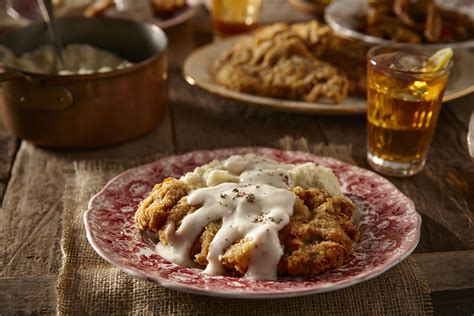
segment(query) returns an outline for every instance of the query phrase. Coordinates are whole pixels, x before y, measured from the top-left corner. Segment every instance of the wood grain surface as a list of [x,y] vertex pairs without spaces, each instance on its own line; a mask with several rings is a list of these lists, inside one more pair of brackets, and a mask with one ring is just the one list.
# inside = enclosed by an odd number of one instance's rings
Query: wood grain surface
[[6,186],[10,178],[11,169],[18,147],[19,142],[6,130],[1,121],[0,122],[0,207],[6,188]]
[[[182,77],[180,68],[184,59],[192,49],[211,40],[211,28],[207,14],[203,9],[192,21],[166,31],[170,41],[169,64],[169,104],[166,116],[157,128],[140,139],[124,144],[97,150],[68,152],[43,149],[35,152],[34,162],[30,154],[32,146],[23,141],[21,154],[17,155],[19,142],[0,124],[0,202],[0,262],[0,314],[55,314],[55,284],[61,258],[60,246],[62,197],[65,178],[73,160],[82,159],[126,159],[151,155],[157,153],[183,153],[191,150],[241,146],[275,146],[280,138],[288,135],[295,138],[306,137],[310,143],[339,144],[351,145],[354,159],[360,166],[368,168],[365,158],[365,116],[342,117],[295,114],[251,107],[241,103],[215,96],[187,84]],[[468,156],[466,144],[467,125],[470,114],[474,109],[474,94],[443,105],[426,168],[418,175],[407,179],[389,178],[397,187],[414,201],[423,220],[420,244],[413,255],[431,288],[436,313],[465,315],[474,313],[474,166]],[[52,206],[31,210],[21,198],[22,194],[33,196],[40,201],[45,199],[58,201]],[[281,13],[271,15],[271,8],[267,8],[268,21],[281,18]],[[41,172],[31,172],[29,167],[34,163],[43,165]],[[290,20],[308,19],[295,13]]]

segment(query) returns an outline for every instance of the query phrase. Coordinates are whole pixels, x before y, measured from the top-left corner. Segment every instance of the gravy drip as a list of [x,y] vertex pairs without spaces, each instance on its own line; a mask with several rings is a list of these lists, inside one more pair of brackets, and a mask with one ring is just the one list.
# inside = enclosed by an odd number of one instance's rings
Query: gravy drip
[[[208,264],[204,272],[211,275],[225,275],[225,270],[220,260],[227,248],[240,239],[245,239],[252,243],[253,249],[245,277],[257,280],[271,280],[277,278],[277,266],[283,251],[278,236],[278,231],[288,224],[293,211],[296,196],[292,192],[267,184],[254,184],[254,181],[261,181],[256,174],[250,173],[257,170],[248,171],[247,183],[225,183],[212,187],[196,189],[189,194],[187,200],[190,205],[202,205],[199,209],[183,218],[181,225],[176,231],[174,225],[170,225],[164,230],[169,244],[158,243],[156,247],[158,254],[166,259],[175,263],[190,267],[195,266],[194,262],[189,258],[189,252],[194,242],[199,236],[206,225],[213,221],[222,220],[222,225],[211,242],[207,258]],[[239,161],[231,162],[227,167],[234,170],[242,168],[248,169],[248,165],[240,166]],[[280,174],[264,175],[264,180],[272,183],[277,180]]]

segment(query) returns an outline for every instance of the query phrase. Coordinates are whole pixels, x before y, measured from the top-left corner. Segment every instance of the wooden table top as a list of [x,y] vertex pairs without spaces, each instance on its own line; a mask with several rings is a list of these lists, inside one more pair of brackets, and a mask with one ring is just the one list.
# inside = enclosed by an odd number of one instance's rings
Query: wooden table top
[[[144,137],[126,144],[105,149],[86,152],[70,153],[71,158],[132,157],[137,151],[144,155],[155,152],[172,153],[182,153],[193,150],[240,146],[270,146],[286,135],[296,138],[305,137],[309,142],[352,145],[354,159],[362,168],[369,168],[365,158],[366,116],[323,116],[281,112],[253,107],[213,95],[187,84],[181,74],[181,66],[186,56],[196,47],[212,40],[210,21],[206,11],[202,9],[192,20],[167,30],[170,44],[169,57],[169,109],[159,127]],[[414,201],[423,220],[420,242],[413,256],[426,277],[431,289],[435,312],[443,314],[473,314],[474,308],[474,166],[468,154],[466,140],[468,121],[471,113],[474,109],[474,93],[443,105],[426,168],[419,174],[408,179],[389,178],[399,189]],[[51,219],[61,213],[44,210],[42,222],[44,226],[33,239],[27,233],[21,236],[5,252],[4,241],[8,240],[6,227],[29,231],[37,224],[25,217],[20,221],[14,219],[28,213],[26,209],[9,210],[1,207],[0,212],[13,212],[3,216],[10,221],[0,223],[0,240],[4,265],[0,267],[0,312],[55,313],[55,284],[61,260],[59,244],[62,232]],[[16,188],[8,186],[15,176],[11,172],[20,143],[0,123],[0,205],[6,192]],[[289,7],[269,16],[268,20],[303,20],[309,18]],[[280,12],[291,12],[286,16]],[[62,192],[54,193],[61,197]]]

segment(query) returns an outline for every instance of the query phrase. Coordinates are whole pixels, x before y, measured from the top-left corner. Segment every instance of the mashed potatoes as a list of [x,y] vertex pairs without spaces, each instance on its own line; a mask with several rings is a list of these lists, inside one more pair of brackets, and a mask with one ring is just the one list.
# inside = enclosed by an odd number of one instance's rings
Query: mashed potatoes
[[330,169],[321,166],[317,166],[313,163],[306,163],[297,165],[280,163],[270,159],[252,154],[248,154],[243,156],[238,155],[232,156],[223,161],[215,160],[210,163],[197,168],[193,172],[189,172],[180,179],[195,188],[209,187],[218,185],[224,183],[247,183],[252,184],[265,183],[280,188],[291,188],[297,186],[304,188],[316,188],[323,189],[332,195],[342,195],[339,183],[337,179]]
[[17,56],[11,52],[8,48],[0,45],[0,61],[8,66],[33,73],[50,74],[58,73],[62,75],[87,74],[108,72],[116,69],[120,69],[128,67],[132,65],[130,62],[112,53],[89,45],[81,44],[69,44],[63,50],[64,68],[58,72],[56,66],[55,52],[53,47],[49,45],[40,47],[34,51],[25,53],[21,56]]

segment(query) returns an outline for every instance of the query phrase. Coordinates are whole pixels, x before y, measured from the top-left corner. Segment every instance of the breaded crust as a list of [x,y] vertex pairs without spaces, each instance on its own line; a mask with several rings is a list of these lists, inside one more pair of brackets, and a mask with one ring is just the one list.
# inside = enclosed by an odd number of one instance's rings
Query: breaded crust
[[346,76],[329,63],[323,61],[318,58],[327,47],[331,33],[330,27],[322,25],[315,21],[304,23],[291,24],[279,23],[264,27],[256,31],[251,38],[243,38],[232,48],[224,53],[213,65],[212,72],[216,81],[227,88],[246,93],[285,99],[303,100],[313,102],[322,99],[329,100],[335,103],[341,103],[348,93],[349,83]]
[[[350,221],[356,209],[355,204],[345,196],[332,196],[324,190],[314,188],[304,189],[300,187],[289,189],[297,196],[290,222],[285,227],[279,231],[279,237],[284,253],[280,260],[278,267],[278,274],[284,276],[309,276],[316,275],[327,270],[341,267],[352,252],[354,243],[360,238],[358,228]],[[187,203],[187,198],[190,188],[185,182],[172,178],[167,178],[161,183],[156,185],[146,199],[140,204],[135,216],[135,221],[140,229],[158,233],[161,242],[167,244],[164,230],[169,223],[178,229],[184,216],[195,211],[200,206],[192,206]],[[253,250],[254,245],[252,240],[243,238],[234,242],[225,251],[220,260],[229,275],[236,276],[242,276],[246,273]],[[189,254],[190,258],[197,264],[203,267],[207,266],[207,256],[210,244],[221,226],[221,221],[214,221],[207,224],[199,236],[194,242]]]

